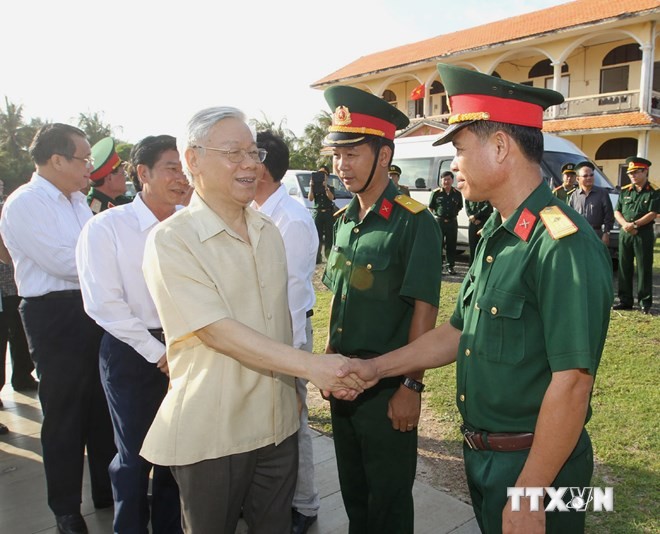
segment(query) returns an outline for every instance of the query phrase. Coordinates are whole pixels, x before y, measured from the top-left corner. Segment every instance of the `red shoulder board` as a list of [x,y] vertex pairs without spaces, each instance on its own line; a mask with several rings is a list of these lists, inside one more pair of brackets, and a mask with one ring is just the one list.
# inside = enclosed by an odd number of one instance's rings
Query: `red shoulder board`
[[532,230],[537,219],[537,217],[530,212],[526,207],[521,214],[515,226],[514,233],[520,237],[523,241],[527,242],[530,234]]

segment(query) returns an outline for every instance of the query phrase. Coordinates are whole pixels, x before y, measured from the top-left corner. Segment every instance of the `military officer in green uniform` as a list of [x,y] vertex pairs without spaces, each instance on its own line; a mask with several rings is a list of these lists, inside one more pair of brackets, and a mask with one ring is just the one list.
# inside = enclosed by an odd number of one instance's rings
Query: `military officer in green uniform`
[[480,232],[493,211],[492,205],[487,201],[477,201],[475,202],[466,200],[465,205],[466,212],[468,216],[469,222],[468,232],[470,256],[469,265],[472,265],[476,250],[477,244],[480,238]]
[[92,186],[87,196],[87,201],[93,213],[97,214],[113,206],[129,203],[132,199],[123,195],[126,191],[126,175],[122,161],[116,151],[114,140],[110,137],[105,137],[92,146],[92,157],[94,161],[94,168],[90,176]]
[[323,251],[324,250],[326,261],[332,248],[333,240],[333,230],[335,206],[334,201],[334,187],[328,184],[329,169],[324,165],[319,168],[319,172],[323,173],[325,177],[321,186],[317,190],[311,179],[307,199],[314,202],[313,217],[318,234],[319,244],[316,262],[318,264],[322,263]]
[[[489,200],[496,211],[484,227],[474,262],[463,282],[454,313],[448,322],[388,355],[362,362],[350,360],[343,372],[356,372],[369,384],[376,379],[412,371],[423,362],[426,368],[457,362],[456,400],[463,422],[465,468],[475,515],[482,532],[567,533],[583,532],[585,514],[579,512],[568,488],[589,488],[593,467],[592,447],[585,426],[591,416],[590,399],[607,332],[613,295],[610,254],[585,219],[552,195],[541,174],[543,139],[541,132],[544,108],[563,102],[560,92],[516,84],[455,66],[440,64],[438,69],[451,105],[450,126],[435,144],[452,141],[458,153],[451,164],[464,197],[472,201]],[[529,488],[564,488],[562,506],[567,512],[545,511],[546,502],[514,497]]]
[[389,172],[389,177],[397,188],[401,194],[405,195],[410,196],[410,192],[408,187],[404,185],[399,183],[401,174],[402,172],[400,167],[396,165],[390,165]]
[[576,164],[570,162],[563,165],[561,170],[562,174],[563,183],[552,191],[553,195],[565,202],[568,203],[568,199],[573,192],[577,189],[577,185]]
[[[440,233],[437,225],[424,205],[400,193],[388,175],[394,149],[394,133],[410,122],[404,114],[377,96],[351,87],[335,86],[326,90],[325,97],[334,114],[324,145],[331,148],[335,172],[355,197],[338,215],[335,225],[335,242],[322,280],[333,294],[326,352],[338,352],[356,358],[370,358],[402,346],[434,327],[437,316],[441,278]],[[386,379],[353,402],[331,399],[331,410],[334,441],[342,495],[352,534],[381,533],[413,533],[414,510],[412,492],[416,469],[418,420],[420,414],[423,371]]]
[[660,208],[660,197],[658,191],[649,183],[649,173],[650,161],[640,157],[630,157],[626,159],[627,173],[632,183],[622,188],[616,207],[614,216],[621,228],[619,239],[618,291],[619,301],[613,308],[619,310],[629,310],[633,308],[633,280],[634,260],[637,264],[637,297],[642,313],[649,314],[652,306],[652,282],[653,252],[655,239],[654,230],[654,223]]
[[434,190],[431,195],[429,202],[429,209],[435,216],[441,230],[444,249],[445,249],[445,272],[448,274],[456,274],[454,268],[455,263],[458,229],[458,225],[457,218],[460,211],[463,207],[463,198],[461,194],[457,189],[453,187],[454,175],[451,171],[446,171],[441,174],[441,181],[442,187]]

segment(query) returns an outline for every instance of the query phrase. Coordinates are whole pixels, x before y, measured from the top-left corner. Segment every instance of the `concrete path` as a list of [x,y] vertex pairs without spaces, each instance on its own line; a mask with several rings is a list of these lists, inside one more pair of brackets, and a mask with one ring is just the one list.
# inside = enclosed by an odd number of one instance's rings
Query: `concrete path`
[[[0,533],[11,534],[56,533],[53,515],[47,505],[44,473],[42,464],[40,438],[41,412],[36,393],[25,394],[16,392],[7,384],[0,394],[5,408],[0,410],[0,421],[9,427],[10,433],[0,437]],[[415,534],[475,534],[479,532],[471,507],[446,493],[416,481],[414,489],[416,516]],[[318,521],[309,529],[309,534],[340,534],[348,532],[348,522],[340,495],[333,443],[330,437],[317,433],[314,438],[315,474],[318,488],[321,495],[321,505]],[[96,511],[91,502],[89,482],[86,476],[82,512],[87,522],[90,534],[108,534],[112,532],[112,509]],[[248,533],[244,524],[237,529],[237,534]],[[11,376],[11,370],[7,368],[7,377]]]

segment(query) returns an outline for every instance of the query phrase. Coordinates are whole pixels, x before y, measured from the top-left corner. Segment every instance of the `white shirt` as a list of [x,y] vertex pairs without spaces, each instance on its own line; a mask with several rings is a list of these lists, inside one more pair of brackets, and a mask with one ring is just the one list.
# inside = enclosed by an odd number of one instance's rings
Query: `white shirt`
[[281,233],[284,243],[287,261],[288,279],[288,298],[293,330],[293,347],[299,348],[306,343],[306,313],[313,308],[316,299],[312,280],[315,269],[318,246],[318,233],[312,217],[307,208],[288,195],[285,187],[282,183],[278,188],[259,209],[253,201],[252,206],[271,218]]
[[156,363],[165,353],[165,346],[151,335],[147,330],[161,328],[161,323],[157,311],[142,274],[142,264],[146,239],[150,231],[159,221],[138,195],[132,203],[113,207],[95,216],[83,227],[76,251],[78,269],[85,310],[102,328],[116,338],[128,344],[151,363]]
[[78,289],[79,285],[75,257],[75,248],[82,227],[93,215],[87,204],[85,196],[79,192],[72,193],[69,198],[50,182],[35,172],[29,182],[21,186],[8,197],[3,210],[0,227],[5,244],[11,255],[15,270],[15,277],[19,295],[23,297],[40,296],[53,291]]

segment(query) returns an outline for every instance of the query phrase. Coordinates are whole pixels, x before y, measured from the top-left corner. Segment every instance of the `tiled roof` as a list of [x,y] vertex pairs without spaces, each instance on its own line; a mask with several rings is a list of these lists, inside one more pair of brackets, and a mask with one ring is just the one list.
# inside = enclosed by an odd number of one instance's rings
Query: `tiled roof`
[[409,44],[362,57],[329,75],[313,83],[312,87],[335,82],[360,75],[431,59],[440,59],[455,53],[541,35],[577,26],[615,19],[633,13],[642,13],[660,9],[660,0],[577,0],[571,2],[487,24]]
[[554,120],[548,120],[543,122],[543,131],[551,133],[558,133],[572,131],[594,130],[608,128],[617,128],[651,126],[655,126],[660,125],[660,119],[652,116],[644,112],[632,112],[628,113],[613,113],[605,115],[591,116]]

